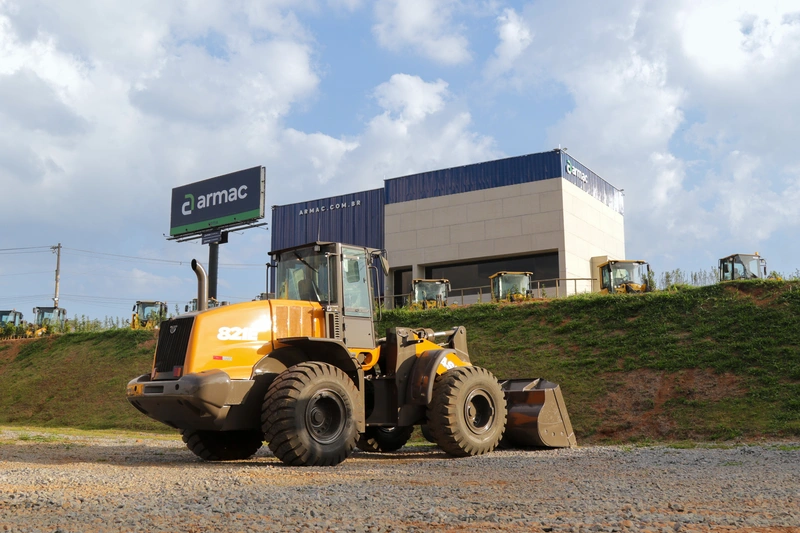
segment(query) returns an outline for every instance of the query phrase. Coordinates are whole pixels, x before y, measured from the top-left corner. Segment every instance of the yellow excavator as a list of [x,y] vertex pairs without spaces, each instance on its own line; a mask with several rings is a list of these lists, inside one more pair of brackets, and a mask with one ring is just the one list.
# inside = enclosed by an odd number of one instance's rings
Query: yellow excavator
[[493,302],[517,302],[526,300],[531,297],[531,281],[533,278],[533,272],[518,272],[502,271],[489,276]]
[[137,330],[140,329],[150,330],[157,329],[162,321],[167,318],[167,303],[159,301],[137,301],[134,305],[132,310],[131,329]]
[[406,444],[415,426],[425,425],[435,443],[448,455],[462,457],[491,453],[502,440],[510,446],[571,447],[577,444],[559,385],[540,378],[496,379],[489,370],[471,364],[464,326],[438,331],[427,328],[391,327],[378,339],[374,327],[379,276],[388,274],[390,268],[382,250],[329,242],[316,242],[271,252],[276,264],[277,298],[206,308],[208,281],[204,267],[192,260],[198,283],[198,311],[171,318],[162,323],[151,369],[127,383],[127,400],[142,413],[179,430],[189,450],[206,461],[245,460],[257,452],[266,440],[274,455],[285,464],[296,466],[331,466],[343,462],[357,446],[363,452],[393,452]]
[[411,309],[425,309],[446,307],[448,304],[448,297],[450,290],[450,282],[446,279],[414,279],[412,282],[412,290],[410,306]]

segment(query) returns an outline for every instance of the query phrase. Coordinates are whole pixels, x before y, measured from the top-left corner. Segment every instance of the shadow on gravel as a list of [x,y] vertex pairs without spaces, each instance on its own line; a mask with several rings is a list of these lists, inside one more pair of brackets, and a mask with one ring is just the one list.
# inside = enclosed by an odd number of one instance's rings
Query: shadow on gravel
[[[273,456],[265,444],[252,458],[239,461],[211,462],[201,460],[184,447],[175,445],[141,444],[99,445],[80,442],[50,442],[18,443],[5,441],[0,444],[0,462],[17,463],[30,463],[42,465],[64,465],[82,463],[137,467],[150,466],[184,468],[232,465],[251,466],[266,466],[296,468],[285,465]],[[435,460],[451,460],[452,458],[438,448],[430,446],[405,448],[392,453],[372,453],[356,450],[344,464],[385,462],[418,463]]]

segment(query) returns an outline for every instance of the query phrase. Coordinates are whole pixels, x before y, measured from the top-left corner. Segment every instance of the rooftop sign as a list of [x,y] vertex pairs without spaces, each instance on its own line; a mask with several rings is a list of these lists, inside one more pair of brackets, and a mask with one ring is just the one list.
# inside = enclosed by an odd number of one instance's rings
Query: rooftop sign
[[265,167],[258,166],[172,189],[170,232],[171,237],[203,232],[211,228],[219,228],[236,225],[263,218],[264,214],[265,182]]

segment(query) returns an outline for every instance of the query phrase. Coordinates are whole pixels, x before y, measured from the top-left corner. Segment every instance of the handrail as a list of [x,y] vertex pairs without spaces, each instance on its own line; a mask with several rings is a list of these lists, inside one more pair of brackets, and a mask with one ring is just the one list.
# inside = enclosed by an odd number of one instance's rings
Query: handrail
[[[537,298],[556,297],[556,298],[568,296],[570,294],[579,294],[577,282],[592,282],[595,278],[548,278],[550,279],[533,280],[529,289],[529,295]],[[483,303],[484,293],[489,297],[487,301],[491,302],[491,285],[484,286],[470,287],[451,289],[447,300],[456,299],[461,305],[465,305],[465,296],[478,296],[478,303]],[[386,296],[394,303],[394,307],[401,307],[407,304],[413,296],[413,292]],[[548,294],[546,290],[553,287],[556,291],[554,296]],[[588,289],[580,292],[592,292],[591,285]],[[568,282],[572,282],[572,291],[570,291]],[[549,287],[545,284],[554,284]],[[452,293],[458,293],[455,297]]]

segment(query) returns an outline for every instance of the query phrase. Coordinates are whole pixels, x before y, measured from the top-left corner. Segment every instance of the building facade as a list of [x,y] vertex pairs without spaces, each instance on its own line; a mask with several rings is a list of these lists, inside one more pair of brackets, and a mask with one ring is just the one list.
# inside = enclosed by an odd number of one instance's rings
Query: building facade
[[385,180],[383,188],[347,195],[273,207],[272,246],[274,250],[317,240],[338,241],[385,249],[392,269],[385,292],[387,296],[408,294],[413,279],[449,279],[451,284],[450,300],[466,303],[487,299],[489,276],[500,271],[529,271],[542,287],[564,293],[583,292],[592,290],[592,257],[603,256],[620,259],[625,257],[623,194],[563,150],[546,152],[428,172]]

